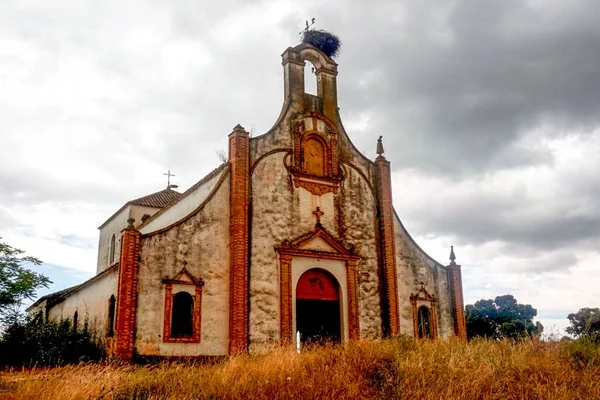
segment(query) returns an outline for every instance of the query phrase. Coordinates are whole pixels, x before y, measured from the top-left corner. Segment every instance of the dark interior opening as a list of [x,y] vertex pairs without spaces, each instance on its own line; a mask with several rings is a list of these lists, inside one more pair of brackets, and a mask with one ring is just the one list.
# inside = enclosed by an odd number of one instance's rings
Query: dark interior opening
[[339,300],[315,300],[297,299],[296,304],[297,328],[301,335],[301,342],[307,344],[323,344],[327,342],[338,343],[341,341],[341,332],[340,309]]
[[114,326],[115,314],[116,300],[114,295],[111,295],[110,299],[109,300],[108,323],[107,337],[113,337],[114,335]]
[[171,330],[171,337],[180,337],[191,336],[193,333],[193,306],[194,301],[192,296],[186,292],[179,292],[173,296]]

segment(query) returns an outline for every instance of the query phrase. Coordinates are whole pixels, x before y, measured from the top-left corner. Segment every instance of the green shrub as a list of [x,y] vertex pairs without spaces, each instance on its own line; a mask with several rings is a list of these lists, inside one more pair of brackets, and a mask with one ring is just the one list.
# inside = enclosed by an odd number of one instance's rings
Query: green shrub
[[69,320],[55,321],[42,321],[38,318],[21,321],[14,321],[7,327],[0,338],[0,367],[15,366],[54,366],[77,363],[84,361],[99,360],[103,354],[102,348],[95,342],[92,334],[86,329],[74,328]]

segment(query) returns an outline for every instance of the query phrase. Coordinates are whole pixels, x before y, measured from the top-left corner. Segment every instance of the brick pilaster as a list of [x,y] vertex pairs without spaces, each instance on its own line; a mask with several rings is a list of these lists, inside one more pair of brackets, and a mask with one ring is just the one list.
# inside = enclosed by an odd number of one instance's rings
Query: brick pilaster
[[282,341],[291,343],[293,340],[293,335],[292,328],[293,324],[292,317],[292,281],[291,268],[292,258],[287,255],[280,255],[280,314],[281,312],[280,321],[281,337]]
[[454,326],[454,332],[457,337],[466,340],[466,322],[465,318],[463,294],[461,266],[452,263],[448,267],[448,271],[451,295],[452,311]]
[[379,211],[380,241],[382,271],[382,276],[384,283],[383,303],[384,309],[384,326],[387,335],[397,335],[400,333],[399,322],[399,311],[397,287],[396,262],[394,234],[393,212],[390,163],[381,155],[375,161],[377,176],[377,190]]
[[229,161],[231,166],[230,179],[230,304],[229,349],[231,354],[246,351],[248,346],[248,300],[249,292],[248,285],[249,271],[248,267],[249,199],[249,134],[238,124],[229,136]]
[[360,339],[358,301],[358,260],[349,260],[346,267],[347,275],[348,301],[349,336],[350,340],[356,340]]
[[139,258],[140,236],[140,232],[135,229],[133,225],[134,220],[132,218],[128,220],[129,226],[122,233],[118,283],[118,290],[116,320],[116,329],[115,333],[116,345],[115,355],[124,360],[132,360],[134,353],[134,343],[137,293],[137,281]]

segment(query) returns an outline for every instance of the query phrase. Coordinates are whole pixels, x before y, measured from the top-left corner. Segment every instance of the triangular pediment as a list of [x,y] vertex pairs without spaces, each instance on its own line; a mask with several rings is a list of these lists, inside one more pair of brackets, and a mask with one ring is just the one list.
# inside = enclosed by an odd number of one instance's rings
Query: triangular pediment
[[334,253],[338,253],[340,252],[333,247],[325,240],[322,237],[316,236],[311,239],[303,243],[299,248],[302,249]]
[[164,277],[163,282],[168,283],[186,284],[199,285],[204,285],[202,278],[198,279],[193,276],[184,266],[181,271],[173,278]]
[[285,239],[277,249],[281,252],[296,250],[306,252],[323,253],[332,254],[343,257],[350,258],[356,258],[353,247],[349,249],[338,241],[319,224],[317,224],[313,231],[307,233],[291,241]]
[[410,299],[421,300],[430,301],[434,301],[436,300],[435,296],[429,294],[427,290],[425,289],[425,285],[422,281],[420,284],[421,286],[418,292],[410,297],[412,298]]

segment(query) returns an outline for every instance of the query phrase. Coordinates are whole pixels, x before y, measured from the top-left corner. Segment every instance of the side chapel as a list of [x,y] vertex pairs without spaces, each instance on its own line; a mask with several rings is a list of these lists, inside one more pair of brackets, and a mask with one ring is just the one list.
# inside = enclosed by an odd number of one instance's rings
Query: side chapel
[[[100,226],[97,275],[84,283],[41,298],[27,310],[50,319],[68,318],[99,333],[110,355],[126,358],[164,356],[219,356],[259,349],[266,344],[293,342],[298,331],[302,341],[329,340],[341,342],[404,335],[433,338],[466,335],[461,274],[452,250],[449,265],[442,265],[426,254],[407,233],[393,207],[390,162],[385,159],[381,137],[377,145],[377,157],[373,162],[358,151],[344,129],[339,115],[336,78],[338,65],[313,46],[301,44],[282,53],[285,98],[279,118],[267,133],[254,137],[238,124],[229,135],[229,159],[182,194],[170,188],[128,202]],[[306,62],[313,64],[317,82],[317,96],[305,93],[304,83]]]

